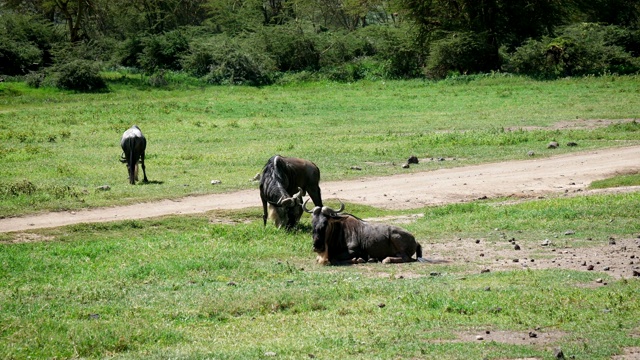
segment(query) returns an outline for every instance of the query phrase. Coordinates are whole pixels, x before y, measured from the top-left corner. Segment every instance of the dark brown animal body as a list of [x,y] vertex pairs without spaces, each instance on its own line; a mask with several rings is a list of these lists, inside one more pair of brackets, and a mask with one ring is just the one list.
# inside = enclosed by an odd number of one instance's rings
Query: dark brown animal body
[[146,146],[146,139],[137,125],[133,125],[130,129],[126,130],[123,135],[121,141],[121,147],[123,151],[121,162],[126,163],[129,177],[129,183],[133,185],[138,179],[138,162],[141,165],[144,176],[143,181],[148,182],[144,161]]
[[[317,261],[321,264],[351,264],[365,262],[373,259],[380,260],[384,263],[392,263],[409,262],[418,260],[422,261],[422,248],[416,241],[413,235],[400,227],[382,224],[368,223],[350,214],[341,213],[344,209],[344,205],[337,211],[327,207],[317,206],[312,210],[306,209],[306,200],[303,206],[304,211],[312,214],[313,240],[313,249],[318,254]],[[415,253],[416,259],[411,258]]]
[[260,194],[263,206],[263,221],[265,226],[268,218],[272,219],[276,226],[290,228],[296,225],[302,216],[302,198],[307,192],[316,206],[322,206],[321,191],[319,186],[320,172],[317,166],[310,161],[297,158],[276,155],[270,158],[263,168],[260,181]]

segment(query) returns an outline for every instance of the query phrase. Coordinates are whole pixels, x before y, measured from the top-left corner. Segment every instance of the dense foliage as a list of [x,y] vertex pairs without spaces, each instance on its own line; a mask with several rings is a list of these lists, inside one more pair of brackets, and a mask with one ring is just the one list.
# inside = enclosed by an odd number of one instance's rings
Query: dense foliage
[[[640,3],[628,0],[568,1],[541,0],[534,3],[522,0],[475,1],[471,0],[378,0],[363,2],[344,0],[189,0],[138,0],[131,2],[92,0],[71,0],[51,2],[32,2],[24,0],[0,0],[0,74],[6,76],[26,76],[38,80],[54,73],[47,68],[65,66],[74,60],[88,61],[103,70],[125,67],[151,75],[172,71],[184,71],[209,83],[262,85],[292,78],[292,74],[342,81],[353,81],[364,78],[443,78],[450,75],[504,71],[544,78],[607,73],[632,74],[640,70]],[[95,84],[87,77],[88,84],[77,85],[78,79],[48,81],[55,84],[74,83],[73,89],[95,89]]]

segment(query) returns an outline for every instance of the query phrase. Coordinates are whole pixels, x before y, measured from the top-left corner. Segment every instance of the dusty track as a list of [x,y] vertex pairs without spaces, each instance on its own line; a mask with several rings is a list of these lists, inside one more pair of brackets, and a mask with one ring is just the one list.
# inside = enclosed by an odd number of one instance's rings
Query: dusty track
[[[485,197],[514,196],[528,198],[554,193],[591,193],[585,189],[592,181],[602,179],[615,174],[640,170],[640,146],[633,146],[575,153],[547,158],[531,158],[526,160],[494,163],[408,174],[343,181],[321,183],[324,199],[338,198],[350,202],[392,209],[415,208],[431,205],[468,201]],[[0,219],[0,232],[10,232],[62,226],[78,223],[105,222],[117,220],[148,218],[174,214],[191,214],[220,209],[236,209],[260,206],[258,191],[254,189],[230,193],[187,197],[177,200],[167,200],[135,205],[93,209],[74,212],[58,212],[22,217]],[[640,189],[629,189],[636,192]]]

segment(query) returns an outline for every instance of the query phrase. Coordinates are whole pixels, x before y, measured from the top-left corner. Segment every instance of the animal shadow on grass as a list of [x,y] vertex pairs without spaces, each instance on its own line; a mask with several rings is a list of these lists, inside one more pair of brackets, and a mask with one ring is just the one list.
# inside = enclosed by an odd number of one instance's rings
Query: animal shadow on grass
[[144,182],[139,182],[139,184],[144,185],[160,185],[164,183],[163,181],[151,180],[150,181]]
[[307,233],[311,234],[313,231],[313,226],[312,228],[311,224],[301,223],[297,223],[294,227],[289,230],[290,231],[296,233]]

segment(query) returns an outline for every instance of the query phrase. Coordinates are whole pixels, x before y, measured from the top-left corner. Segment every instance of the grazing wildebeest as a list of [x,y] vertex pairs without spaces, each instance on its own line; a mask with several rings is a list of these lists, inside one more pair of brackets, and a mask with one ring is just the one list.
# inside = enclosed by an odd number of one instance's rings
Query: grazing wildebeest
[[273,220],[277,227],[291,228],[297,224],[303,214],[302,205],[302,198],[307,192],[316,206],[322,206],[321,191],[319,187],[320,171],[315,164],[307,160],[297,158],[275,155],[268,160],[263,169],[260,181],[260,194],[263,206],[263,221],[265,226],[268,218]]
[[[318,253],[317,260],[320,264],[332,264],[336,265],[361,263],[371,260],[380,260],[384,263],[395,263],[417,261],[423,261],[421,245],[416,241],[413,235],[400,227],[374,223],[368,223],[350,214],[341,213],[344,209],[344,205],[341,201],[340,209],[334,210],[325,206],[317,206],[311,210],[307,209],[307,200],[303,204],[303,210],[312,214],[313,240],[313,250]],[[411,258],[416,253],[416,259]]]
[[143,182],[148,182],[144,161],[146,145],[146,140],[140,129],[137,125],[134,125],[124,132],[121,141],[121,147],[123,151],[121,162],[127,164],[127,166],[129,177],[129,183],[134,185],[138,178],[138,163],[140,163],[144,176]]

